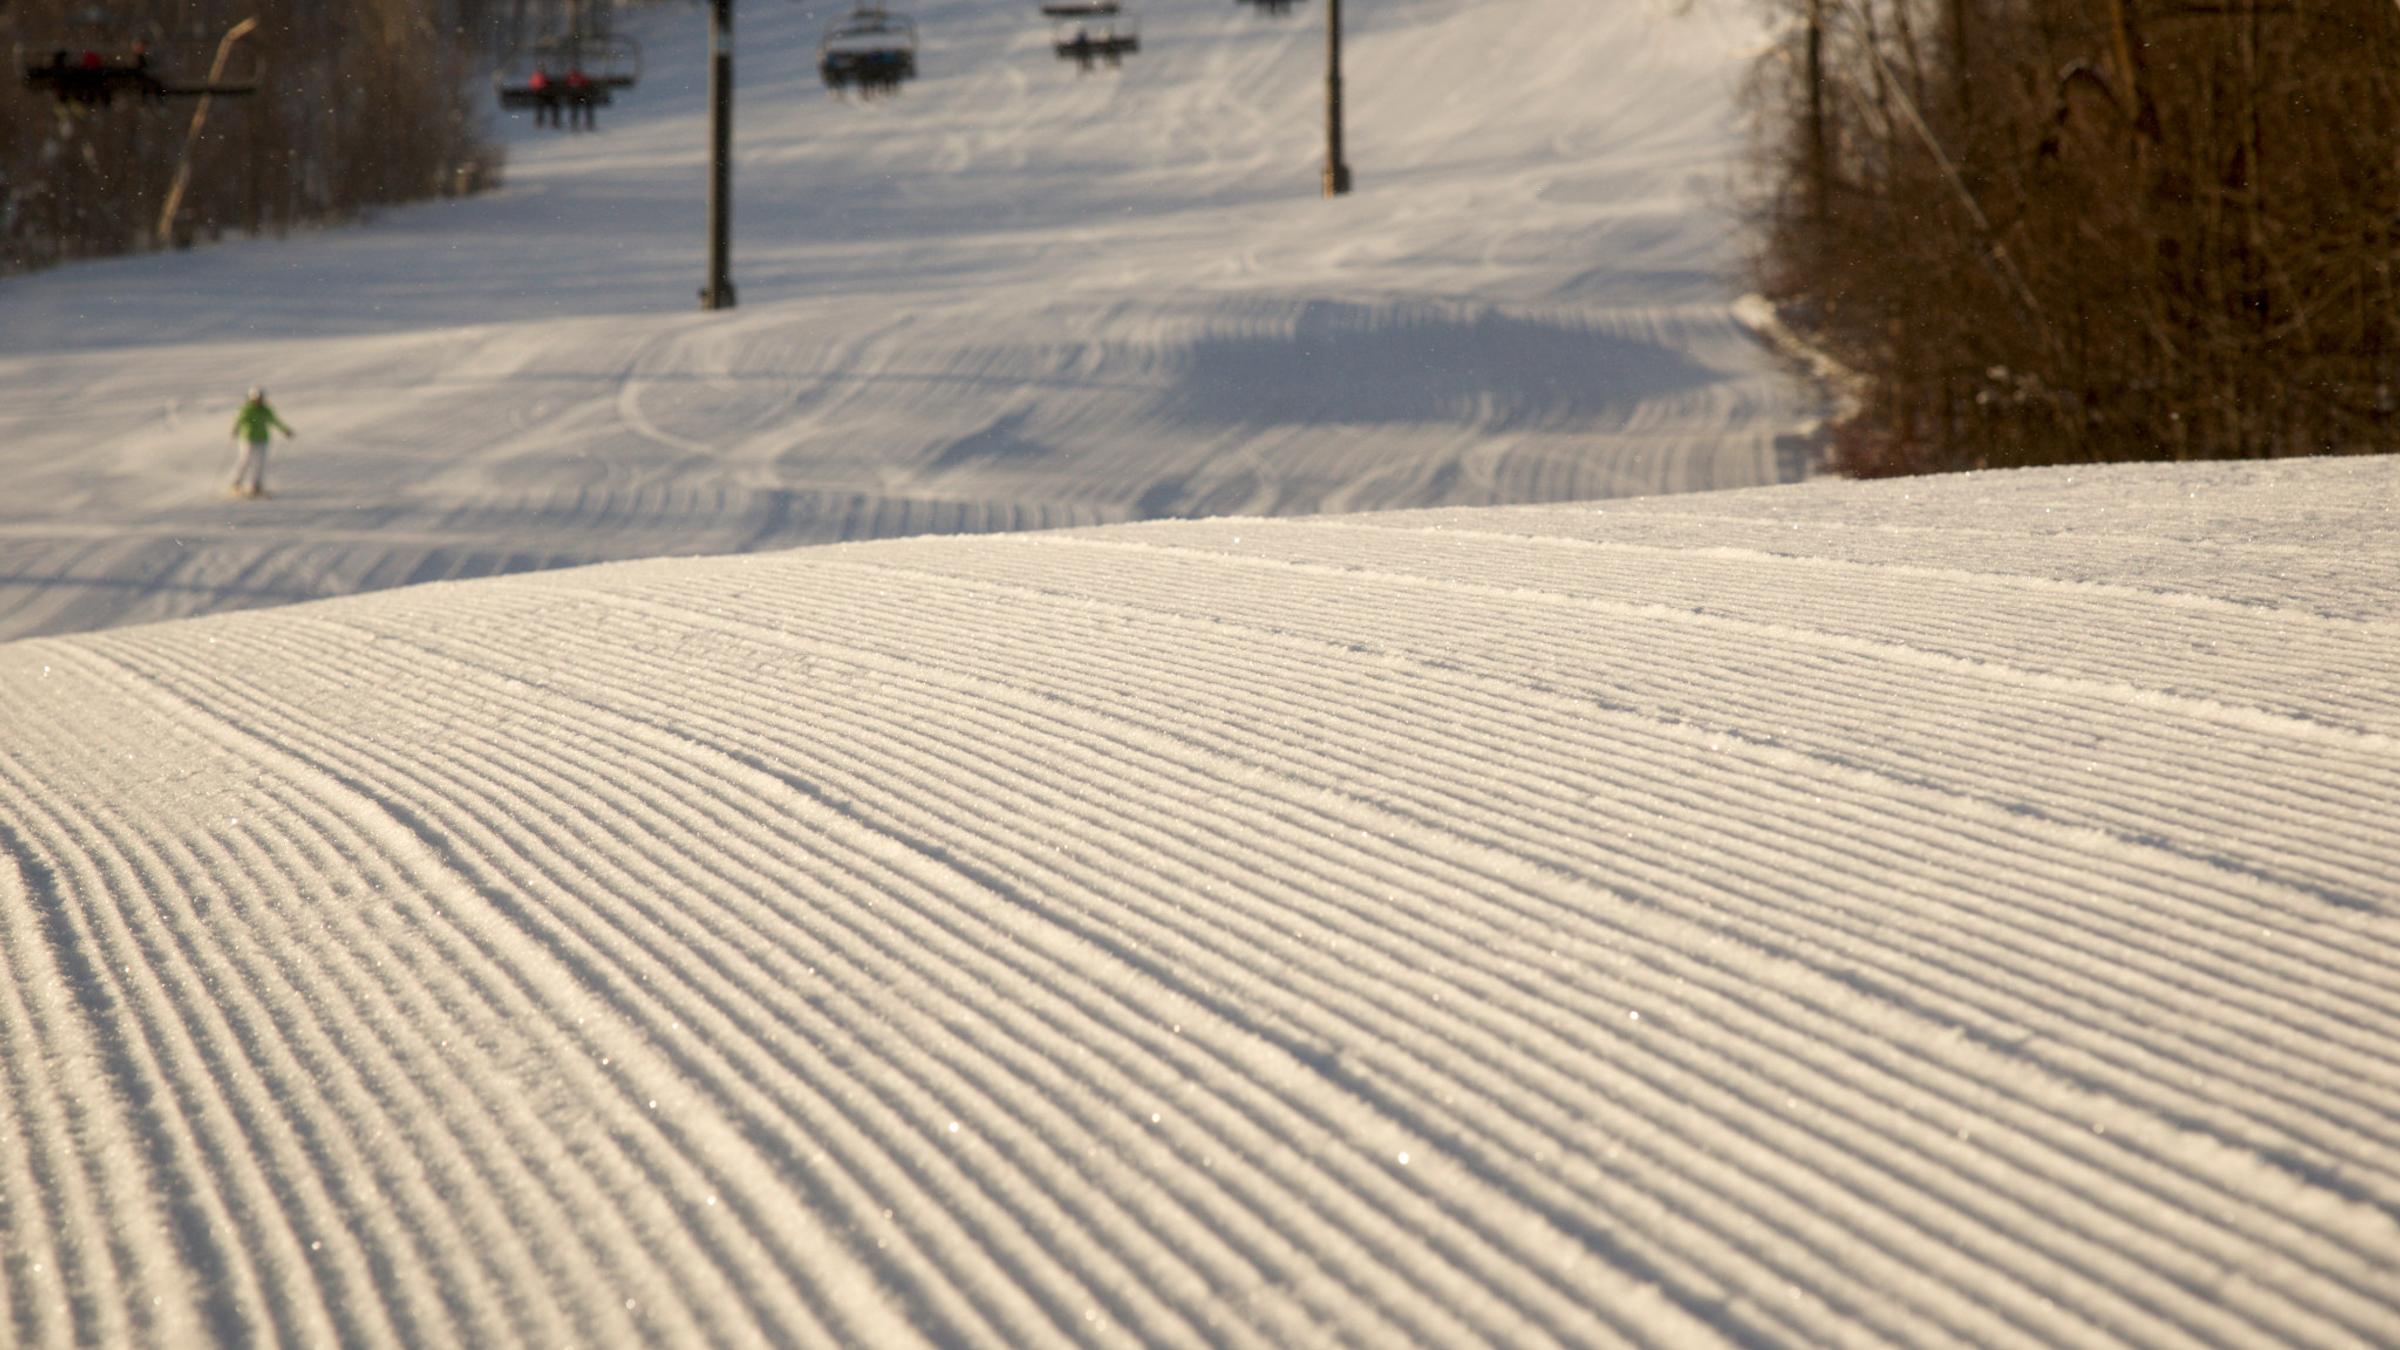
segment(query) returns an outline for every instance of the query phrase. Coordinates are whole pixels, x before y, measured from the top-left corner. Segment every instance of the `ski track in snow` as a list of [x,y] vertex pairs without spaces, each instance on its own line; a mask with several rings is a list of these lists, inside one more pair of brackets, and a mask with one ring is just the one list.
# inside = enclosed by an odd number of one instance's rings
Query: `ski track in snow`
[[266,1338],[357,1343],[1288,1344],[2389,1344],[2400,1338],[2400,593],[2378,580],[2400,532],[2400,460],[2001,473],[1564,506],[1172,522],[616,564],[0,645],[0,1338],[25,1346]]
[[[696,314],[704,235],[705,23],[685,5],[636,16],[648,73],[592,136],[508,129],[506,188],[482,199],[390,211],[368,226],[62,268],[0,285],[0,639],[78,631],[409,584],[647,556],[725,553],[896,535],[1022,530],[1152,518],[1556,501],[1772,483],[1795,478],[1808,401],[1734,321],[1736,85],[1756,24],[1736,0],[1471,5],[1449,0],[1369,7],[1351,20],[1352,198],[1316,197],[1322,27],[1303,12],[1272,20],[1226,0],[1158,0],[1145,9],[1145,51],[1119,73],[1082,76],[1052,58],[1031,4],[920,0],[925,75],[898,97],[864,104],[825,97],[812,66],[826,4],[768,5],[740,16],[734,273],[740,309]],[[301,438],[273,449],[270,502],[225,501],[226,423],[248,385],[263,382]]]
[[[65,268],[1,285],[0,786],[0,1344],[76,1344],[2297,1345],[2400,1345],[2400,460],[2127,467],[1690,493],[1784,481],[1806,407],[1730,315],[1731,86],[1756,18],[1735,3],[1386,0],[1352,9],[1353,199],[1314,200],[1316,21],[1156,0],[1124,74],[1081,78],[1049,61],[1028,5],[922,0],[926,78],[888,103],[827,101],[805,61],[826,6],[743,9],[736,311],[698,316],[699,20],[682,6],[646,17],[650,73],[597,137],[514,138],[506,191],[299,239]],[[274,451],[275,501],[212,499],[235,392],[263,378],[304,438]]]

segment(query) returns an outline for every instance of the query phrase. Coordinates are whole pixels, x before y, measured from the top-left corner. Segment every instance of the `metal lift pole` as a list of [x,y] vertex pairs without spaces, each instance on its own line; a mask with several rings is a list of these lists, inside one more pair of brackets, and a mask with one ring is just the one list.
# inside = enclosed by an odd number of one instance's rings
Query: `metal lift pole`
[[1343,125],[1343,80],[1341,68],[1341,0],[1327,0],[1327,82],[1326,161],[1323,173],[1323,193],[1328,197],[1346,194],[1351,190],[1351,173],[1344,156]]
[[711,106],[711,186],[708,216],[709,242],[709,273],[707,285],[699,292],[703,310],[731,309],[735,304],[735,291],[729,275],[731,227],[732,0],[711,0],[711,61],[709,82]]

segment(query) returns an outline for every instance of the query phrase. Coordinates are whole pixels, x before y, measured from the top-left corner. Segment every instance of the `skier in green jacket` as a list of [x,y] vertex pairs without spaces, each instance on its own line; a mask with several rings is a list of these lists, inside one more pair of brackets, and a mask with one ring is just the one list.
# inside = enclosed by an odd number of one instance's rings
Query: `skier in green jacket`
[[254,498],[267,496],[263,478],[271,430],[281,429],[288,438],[297,434],[284,424],[267,402],[264,388],[252,387],[234,420],[233,435],[241,451],[231,489],[235,496]]

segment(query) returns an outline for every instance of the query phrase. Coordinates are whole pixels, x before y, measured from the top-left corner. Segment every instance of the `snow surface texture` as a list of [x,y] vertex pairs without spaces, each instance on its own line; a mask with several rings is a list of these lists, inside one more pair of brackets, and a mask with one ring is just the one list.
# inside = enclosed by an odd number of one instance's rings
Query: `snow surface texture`
[[1580,506],[1139,524],[606,564],[0,646],[0,1341],[945,1344],[2400,1344],[2400,458],[1846,482]]
[[[591,137],[521,141],[508,193],[307,239],[69,269],[0,287],[0,627],[0,652],[0,1344],[409,1344],[2279,1344],[2400,1344],[2400,460],[2031,473],[1496,509],[1470,504],[1770,482],[1801,408],[1731,322],[1720,175],[1745,6],[1393,0],[1355,6],[1358,198],[1313,200],[1312,27],[1217,2],[1151,6],[1144,54],[1120,76],[1080,78],[1048,59],[1027,4],[924,3],[927,78],[894,102],[830,104],[806,66],[821,7],[744,7],[741,310],[696,315],[698,48],[689,10],[660,15],[649,82]],[[214,499],[232,397],[262,379],[301,430],[259,506]],[[738,553],[404,587],[615,555]],[[344,600],[108,628],[377,587]],[[1217,510],[1274,518],[1104,523]]]
[[[1143,7],[1145,50],[1119,73],[1082,76],[1053,57],[1032,0],[921,0],[924,75],[899,97],[865,104],[828,99],[813,66],[829,4],[739,7],[735,312],[703,315],[705,21],[685,6],[643,17],[648,74],[589,137],[513,130],[507,189],[492,198],[392,212],[369,228],[65,269],[0,285],[0,640],[427,581],[625,557],[731,552],[836,540],[1186,516],[1552,501],[1770,483],[1800,476],[1791,433],[1812,411],[1733,319],[1735,88],[1759,21],[1746,1],[1378,0],[1349,15],[1354,197],[1320,200],[1322,13],[1267,18],[1232,0],[1158,0]],[[226,424],[248,385],[262,382],[303,439],[274,451],[271,503],[229,502]]]

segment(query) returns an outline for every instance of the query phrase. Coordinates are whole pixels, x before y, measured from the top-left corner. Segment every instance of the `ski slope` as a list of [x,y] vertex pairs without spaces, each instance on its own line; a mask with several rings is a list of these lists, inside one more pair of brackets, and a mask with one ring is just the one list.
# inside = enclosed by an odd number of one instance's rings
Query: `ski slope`
[[609,564],[0,645],[0,1342],[73,1343],[1033,1345],[2392,1345],[2400,1339],[2400,459],[1986,474],[1537,507],[1135,524]]
[[[2386,1345],[2400,1337],[2400,459],[2143,467],[1779,486],[1809,408],[1731,318],[1733,89],[1757,16],[1737,0],[1384,0],[1352,5],[1355,197],[1314,198],[1316,27],[1219,0],[1155,0],[1123,75],[1079,77],[1050,59],[1029,4],[922,0],[926,78],[888,103],[828,101],[808,65],[824,5],[742,6],[738,310],[700,315],[699,16],[651,14],[646,85],[584,138],[513,131],[507,190],[313,235],[63,269],[0,286],[0,1344],[719,1345]],[[220,498],[233,401],[262,380],[304,437],[275,451],[270,503]]]
[[[661,554],[729,553],[836,540],[1235,513],[1277,514],[1562,500],[1778,482],[1801,473],[1792,437],[1813,411],[1734,322],[1736,85],[1759,20],[1741,1],[1387,0],[1356,7],[1348,53],[1355,196],[1320,200],[1322,12],[1267,18],[1232,0],[1154,0],[1143,7],[1145,50],[1119,73],[1082,76],[1054,58],[1032,0],[919,0],[924,76],[896,99],[830,100],[813,70],[828,3],[745,4],[738,13],[734,278],[741,307],[703,315],[705,22],[681,4],[641,16],[647,75],[589,137],[509,128],[507,187],[487,198],[394,211],[366,227],[66,268],[0,286],[0,639],[87,629],[432,580]],[[227,502],[227,425],[245,387],[263,383],[302,439],[275,452],[270,503]]]

